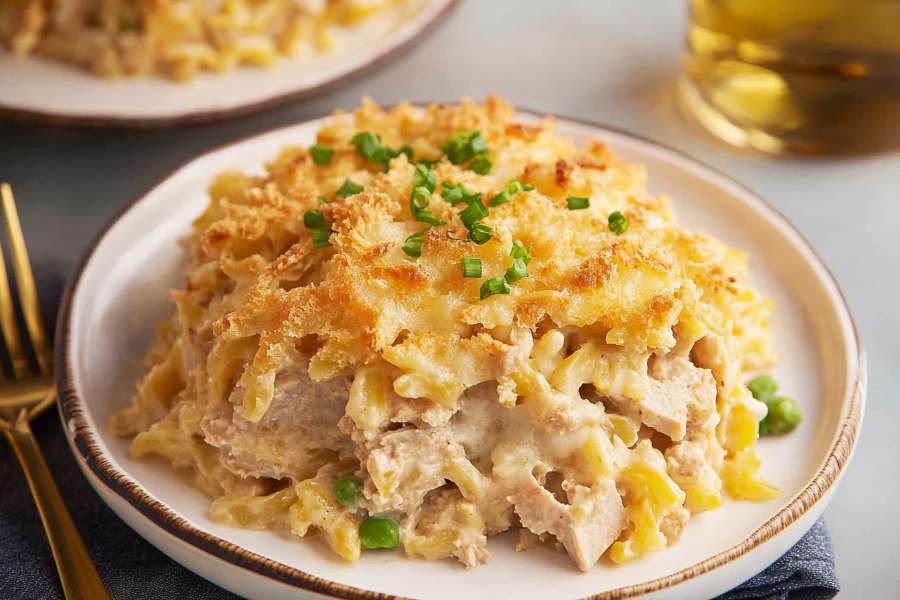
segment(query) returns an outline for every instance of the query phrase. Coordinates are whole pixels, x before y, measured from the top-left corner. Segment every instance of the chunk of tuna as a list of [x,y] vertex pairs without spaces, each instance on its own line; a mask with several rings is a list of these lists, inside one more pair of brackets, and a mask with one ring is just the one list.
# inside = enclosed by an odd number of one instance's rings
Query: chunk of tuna
[[628,414],[637,418],[644,424],[666,435],[674,441],[680,441],[685,438],[689,423],[706,429],[711,419],[716,418],[715,406],[716,388],[715,381],[709,370],[696,368],[687,358],[679,356],[672,357],[659,357],[651,361],[649,369],[650,379],[644,399],[638,400],[624,396],[612,396],[613,403]]
[[523,525],[537,535],[550,533],[560,541],[578,568],[583,571],[589,570],[616,539],[626,524],[626,513],[613,479],[605,479],[592,488],[563,482],[563,487],[571,504],[561,503],[533,477],[529,476],[524,479],[510,498]]

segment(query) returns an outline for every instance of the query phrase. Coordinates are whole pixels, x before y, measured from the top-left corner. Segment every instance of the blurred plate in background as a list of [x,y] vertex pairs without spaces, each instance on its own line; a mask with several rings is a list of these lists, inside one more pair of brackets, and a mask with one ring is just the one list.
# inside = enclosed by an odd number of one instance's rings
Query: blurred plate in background
[[306,53],[293,57],[283,57],[269,68],[242,68],[220,73],[204,73],[184,83],[153,76],[118,79],[103,79],[71,65],[36,56],[18,57],[5,50],[0,51],[0,115],[79,125],[147,127],[212,121],[249,113],[312,94],[344,81],[390,59],[425,34],[455,6],[457,0],[409,0],[370,18],[351,28],[334,28],[335,50],[325,53]]

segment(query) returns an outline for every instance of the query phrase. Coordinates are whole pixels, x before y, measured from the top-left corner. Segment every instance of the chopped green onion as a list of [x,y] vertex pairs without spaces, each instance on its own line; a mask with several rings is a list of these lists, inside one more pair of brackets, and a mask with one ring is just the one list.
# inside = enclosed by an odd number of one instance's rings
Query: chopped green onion
[[326,198],[322,196],[319,196],[318,199],[318,203],[320,206],[326,204],[330,203],[330,201]]
[[402,248],[407,255],[411,257],[419,257],[421,256],[424,240],[424,236],[430,227],[426,227],[426,228],[416,233],[411,235],[406,239]]
[[415,187],[411,196],[411,205],[413,213],[419,210],[427,208],[430,202],[430,191],[425,186],[418,186],[420,187]]
[[438,218],[432,211],[428,210],[418,210],[414,215],[417,221],[426,223],[430,225],[442,225],[447,223],[446,221]]
[[513,246],[510,252],[510,256],[514,259],[522,259],[527,266],[531,261],[531,254],[532,248],[531,244],[527,249],[520,241],[517,240],[513,242]]
[[523,191],[531,191],[535,189],[534,185],[530,183],[526,183],[524,184],[523,185]]
[[412,179],[412,186],[414,190],[420,187],[425,187],[429,192],[433,192],[436,187],[436,179],[430,168],[426,165],[420,163],[415,166]]
[[533,185],[527,184],[523,184],[519,181],[515,179],[509,181],[505,190],[493,196],[488,205],[492,207],[508,203],[516,196],[526,191],[534,189]]
[[460,130],[450,136],[449,140],[445,144],[441,146],[441,150],[446,154],[451,163],[459,165],[464,163],[476,156],[482,154],[486,154],[488,150],[487,146],[480,132],[476,131]]
[[321,229],[326,227],[324,215],[321,210],[313,209],[305,212],[303,219],[305,227],[309,229]]
[[382,144],[379,136],[370,132],[360,132],[351,139],[351,143],[356,147],[358,153],[369,161],[382,165],[387,169],[390,160],[399,154],[387,146]]
[[492,163],[486,156],[482,155],[477,157],[469,164],[469,169],[479,175],[485,175],[489,173],[492,167]]
[[491,239],[493,235],[493,231],[491,227],[481,222],[476,222],[469,231],[469,235],[468,239],[476,244],[481,245],[485,243]]
[[432,211],[426,210],[430,202],[430,193],[427,187],[423,186],[419,186],[413,190],[410,201],[410,208],[413,215],[418,221],[427,223],[431,225],[437,225],[444,224],[447,222],[437,218]]
[[512,196],[518,195],[524,191],[524,186],[517,180],[514,179],[508,182],[506,190],[509,195]]
[[472,229],[473,225],[488,215],[488,212],[484,205],[479,198],[468,204],[459,214],[461,220],[467,229]]
[[585,197],[581,197],[569,196],[567,199],[568,210],[576,210],[585,209],[589,207],[589,199]]
[[771,400],[774,396],[778,389],[778,384],[770,375],[761,375],[752,379],[747,385],[747,387],[755,399],[764,402]]
[[482,275],[482,261],[478,258],[461,258],[461,264],[463,272],[463,276],[469,278],[480,278]]
[[480,287],[480,297],[482,300],[492,295],[499,294],[510,294],[510,288],[507,281],[504,277],[496,277],[485,280]]
[[315,164],[318,165],[325,165],[329,164],[335,152],[333,147],[326,145],[317,143],[310,147],[310,153]]
[[615,211],[608,216],[608,224],[609,228],[614,234],[621,235],[628,229],[628,221],[624,214],[619,211]]
[[489,202],[489,206],[494,207],[502,205],[507,203],[511,200],[510,195],[508,191],[503,191],[493,196]]
[[469,145],[472,151],[476,155],[481,154],[485,154],[488,152],[488,148],[480,132],[475,132],[471,137],[469,141]]
[[405,155],[410,163],[414,160],[414,150],[409,144],[403,144],[399,149],[396,155],[403,154]]
[[331,246],[330,240],[329,239],[332,232],[330,229],[312,229],[311,232],[313,240],[313,244],[315,248],[321,248]]
[[351,179],[346,179],[340,188],[336,193],[338,196],[345,197],[351,196],[362,192],[364,188],[350,180]]
[[385,517],[367,517],[359,526],[358,530],[361,547],[364,549],[388,549],[397,547],[400,542],[400,537],[399,526],[393,519]]
[[334,494],[339,503],[346,507],[353,507],[357,505],[362,494],[363,486],[363,479],[354,475],[344,475],[334,480]]
[[475,192],[470,192],[466,190],[463,184],[453,184],[446,181],[442,183],[442,189],[441,194],[445,201],[455,206],[462,203],[467,204],[471,203],[475,201],[480,201],[482,197],[481,193]]
[[514,258],[512,261],[510,266],[505,275],[506,280],[511,284],[520,279],[528,276],[528,269],[527,264],[523,258]]
[[464,202],[465,191],[462,184],[456,185],[451,184],[446,181],[442,183],[442,188],[441,195],[445,201],[453,205],[459,204]]

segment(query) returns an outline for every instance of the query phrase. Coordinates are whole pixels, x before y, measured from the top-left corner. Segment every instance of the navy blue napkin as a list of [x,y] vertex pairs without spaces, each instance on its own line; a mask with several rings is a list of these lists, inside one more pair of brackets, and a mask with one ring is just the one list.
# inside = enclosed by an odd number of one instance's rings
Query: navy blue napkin
[[[64,438],[59,419],[52,412],[39,419],[35,426],[39,441],[60,489],[93,557],[113,599],[188,598],[192,600],[232,599],[237,597],[195,575],[167,557],[137,535],[101,502],[78,469]],[[53,562],[39,519],[24,478],[10,449],[0,441],[0,599],[54,600],[63,598]],[[839,588],[835,573],[830,542],[824,524],[819,521],[806,536],[785,555],[763,572],[720,598],[725,600],[766,599],[814,599],[834,597]]]

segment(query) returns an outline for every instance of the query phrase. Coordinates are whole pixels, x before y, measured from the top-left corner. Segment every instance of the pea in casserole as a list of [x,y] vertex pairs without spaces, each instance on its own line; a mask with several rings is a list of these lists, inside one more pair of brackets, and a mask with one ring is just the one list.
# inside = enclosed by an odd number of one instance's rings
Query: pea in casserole
[[674,543],[693,514],[721,507],[725,499],[762,501],[779,492],[761,477],[755,447],[766,408],[744,385],[746,374],[769,366],[775,358],[767,323],[773,306],[749,284],[745,255],[710,237],[678,228],[668,198],[647,194],[644,169],[612,155],[600,140],[580,149],[554,132],[553,120],[521,122],[508,102],[492,97],[478,104],[380,107],[368,101],[351,115],[339,115],[319,130],[315,146],[284,148],[261,176],[224,172],[209,186],[210,206],[192,225],[183,289],[173,290],[174,316],[161,325],[132,405],[114,416],[109,426],[117,434],[130,437],[134,456],[160,455],[185,472],[212,498],[211,517],[237,526],[318,535],[338,555],[353,562],[365,549],[401,546],[408,555],[432,560],[453,556],[469,567],[489,560],[487,537],[514,528],[522,549],[541,544],[565,549],[579,569],[588,570],[603,556],[619,564]]

